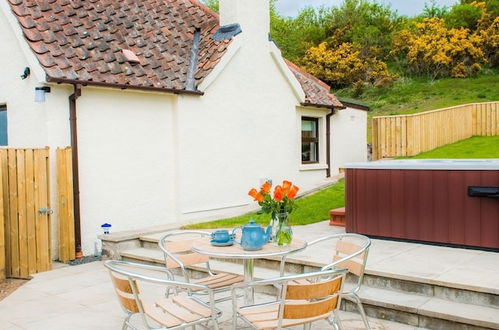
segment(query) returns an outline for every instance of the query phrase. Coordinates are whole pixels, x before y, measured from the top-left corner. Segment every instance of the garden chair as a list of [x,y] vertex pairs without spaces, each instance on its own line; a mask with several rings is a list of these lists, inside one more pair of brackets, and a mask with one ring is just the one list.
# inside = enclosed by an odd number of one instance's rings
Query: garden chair
[[[240,275],[229,273],[214,273],[211,268],[208,257],[192,251],[192,244],[195,239],[210,237],[211,233],[202,231],[186,230],[184,231],[176,231],[168,233],[161,237],[158,243],[160,248],[164,254],[166,267],[171,270],[180,269],[181,274],[187,283],[191,283],[205,285],[214,290],[215,293],[226,292],[230,291],[230,285],[244,281],[244,277]],[[191,279],[188,271],[188,267],[198,264],[202,264],[206,264],[208,276],[198,279]],[[215,300],[218,302],[230,299],[230,297],[226,297]]]
[[[241,319],[255,329],[280,329],[304,324],[304,329],[309,329],[312,323],[321,320],[327,319],[334,328],[340,328],[339,319],[336,314],[339,308],[341,300],[340,294],[347,269],[331,269],[327,270],[304,274],[285,276],[272,279],[260,280],[232,285],[233,315],[233,328],[237,329],[237,320]],[[277,299],[269,302],[238,307],[237,291],[246,289],[250,287],[265,286],[274,285],[278,290]]]
[[[171,329],[182,329],[188,327],[194,328],[199,324],[212,322],[213,329],[219,329],[218,320],[222,312],[215,308],[214,295],[213,290],[203,285],[193,284],[171,280],[171,273],[163,267],[153,266],[122,261],[111,260],[104,264],[109,270],[120,304],[127,314],[122,326],[123,330],[130,328],[138,330],[131,322],[131,316],[139,315],[144,327],[148,329],[162,330]],[[184,292],[180,294],[176,294],[166,298],[162,296],[158,299],[152,300],[146,298],[139,286],[139,282],[146,282],[165,287],[172,287],[174,292]],[[205,291],[209,297],[209,303],[203,302],[184,291],[189,290]],[[166,276],[159,277],[148,275],[152,271],[166,271]]]
[[322,237],[308,243],[308,247],[328,240],[336,241],[335,250],[332,259],[334,261],[321,268],[323,270],[345,268],[354,276],[356,280],[352,288],[341,292],[342,297],[355,303],[358,309],[366,328],[367,329],[371,329],[363,306],[358,294],[362,284],[368,253],[371,243],[370,239],[363,235],[351,233],[345,233],[341,234],[335,234]]

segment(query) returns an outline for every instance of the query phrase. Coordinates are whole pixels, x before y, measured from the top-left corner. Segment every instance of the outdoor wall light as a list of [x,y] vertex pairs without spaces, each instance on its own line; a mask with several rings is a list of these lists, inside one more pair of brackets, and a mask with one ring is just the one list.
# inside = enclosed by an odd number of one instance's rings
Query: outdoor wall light
[[29,67],[25,67],[25,68],[22,75],[20,76],[23,81],[25,79],[30,75],[31,71],[30,73],[30,69]]
[[44,86],[42,87],[36,87],[35,90],[35,102],[45,102],[46,99],[45,94],[46,93],[50,93],[51,90],[50,87]]

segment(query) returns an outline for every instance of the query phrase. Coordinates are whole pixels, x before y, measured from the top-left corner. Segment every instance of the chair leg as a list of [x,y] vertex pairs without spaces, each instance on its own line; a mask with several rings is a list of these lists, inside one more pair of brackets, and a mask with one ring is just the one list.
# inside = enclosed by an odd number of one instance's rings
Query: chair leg
[[353,293],[349,296],[351,297],[355,300],[363,321],[365,325],[366,329],[371,330],[366,314],[361,301],[357,294]]
[[339,316],[338,310],[334,310],[332,315],[328,318],[328,322],[336,329],[338,330],[342,329],[342,327],[341,320]]

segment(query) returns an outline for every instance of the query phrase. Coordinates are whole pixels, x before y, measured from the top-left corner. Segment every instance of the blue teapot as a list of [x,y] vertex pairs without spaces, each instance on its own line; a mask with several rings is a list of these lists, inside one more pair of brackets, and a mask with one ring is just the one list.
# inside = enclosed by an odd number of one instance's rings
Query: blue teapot
[[241,240],[237,243],[241,245],[244,250],[251,251],[258,250],[262,249],[263,245],[267,243],[271,237],[271,232],[272,228],[269,226],[265,229],[259,225],[254,223],[256,222],[251,218],[249,224],[243,225],[245,226],[234,228],[234,233],[237,229],[241,229],[242,233]]

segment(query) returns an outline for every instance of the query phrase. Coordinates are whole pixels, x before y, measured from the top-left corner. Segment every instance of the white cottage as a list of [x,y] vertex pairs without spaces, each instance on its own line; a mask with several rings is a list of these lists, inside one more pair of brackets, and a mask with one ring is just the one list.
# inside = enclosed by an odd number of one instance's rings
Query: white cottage
[[[92,253],[94,240],[103,222],[112,222],[114,230],[128,230],[173,222],[206,219],[245,212],[253,204],[247,194],[247,190],[269,177],[276,183],[288,178],[307,191],[338,171],[344,161],[366,161],[366,110],[345,106],[329,93],[329,86],[282,58],[280,51],[269,38],[269,0],[220,0],[220,16],[195,0],[0,0],[0,110],[6,111],[7,124],[3,129],[9,147],[29,147],[50,146],[53,153],[56,147],[72,145],[76,164],[74,176],[80,188],[75,193],[80,212],[76,216],[81,222],[81,246],[84,253]],[[55,173],[52,180],[55,201]],[[35,103],[35,90],[40,98]]]

